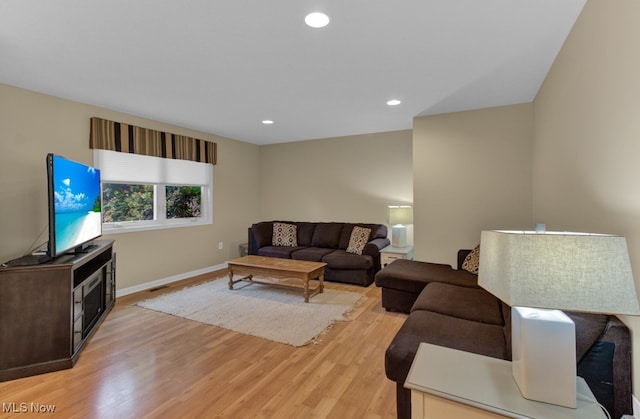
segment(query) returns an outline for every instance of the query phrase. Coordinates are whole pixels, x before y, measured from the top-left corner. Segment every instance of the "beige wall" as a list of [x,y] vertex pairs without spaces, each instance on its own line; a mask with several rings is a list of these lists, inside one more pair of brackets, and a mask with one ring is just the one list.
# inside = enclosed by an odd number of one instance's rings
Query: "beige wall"
[[487,229],[532,228],[531,197],[531,162],[532,104],[515,105],[449,114],[415,118],[413,130],[413,156],[415,259],[456,265],[456,251],[461,248],[472,248],[479,243],[481,231]]
[[409,204],[413,203],[412,174],[412,135],[410,130],[261,146],[260,151],[260,220],[282,219],[296,221],[332,221],[386,223],[387,206],[395,204]]
[[[246,241],[246,226],[258,216],[258,188],[259,146],[165,124],[0,84],[0,189],[2,198],[0,202],[0,262],[17,257],[26,252],[47,225],[47,194],[45,156],[51,152],[91,165],[94,157],[88,146],[89,117],[96,116],[155,129],[211,140],[218,143],[219,163],[214,169],[214,223],[210,226],[161,230],[139,233],[127,233],[104,237],[115,239],[118,264],[118,290],[216,265],[238,255],[238,244]],[[46,242],[46,230],[37,243]],[[218,251],[218,241],[224,242],[224,250]]]
[[[640,176],[640,2],[633,0],[589,0],[549,73],[534,103],[535,127],[533,159],[533,205],[535,218],[554,230],[574,230],[621,234],[626,236],[637,288],[640,276],[640,191],[638,187]],[[634,384],[639,383],[640,347],[640,324],[637,317],[628,317],[623,319],[632,329],[634,337]]]

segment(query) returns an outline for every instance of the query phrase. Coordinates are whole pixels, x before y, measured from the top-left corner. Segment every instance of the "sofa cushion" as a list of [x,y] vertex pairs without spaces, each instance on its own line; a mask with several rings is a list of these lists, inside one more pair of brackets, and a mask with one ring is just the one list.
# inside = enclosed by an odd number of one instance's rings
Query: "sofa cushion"
[[257,245],[259,249],[260,248],[272,245],[273,233],[273,222],[259,222],[261,223],[256,223],[251,226],[251,229]]
[[481,323],[423,310],[411,312],[385,352],[385,370],[388,378],[399,383],[404,383],[420,343],[425,342],[496,358],[504,359],[505,345],[502,328],[501,326]]
[[411,310],[412,312],[416,310],[427,310],[455,317],[484,323],[497,325],[502,327],[504,323],[501,306],[502,302],[494,296],[482,288],[475,288],[463,287],[444,283],[432,282],[425,287],[418,297]]
[[369,240],[371,229],[357,226],[354,226],[351,235],[350,239],[349,244],[346,250],[347,253],[352,253],[358,255],[362,255],[364,249]]
[[310,247],[295,251],[291,255],[291,259],[321,262],[324,256],[334,251],[334,249],[321,248],[315,247]]
[[576,340],[576,359],[578,362],[587,354],[591,347],[595,344],[605,331],[608,321],[608,316],[603,314],[583,313],[565,311],[565,314],[573,320],[575,326]]
[[335,250],[322,258],[322,262],[327,263],[328,267],[334,269],[357,270],[367,270],[373,267],[373,258],[368,255],[356,255],[351,253],[347,253],[345,250]]
[[455,270],[449,265],[423,262],[400,259],[394,261],[385,267],[376,274],[375,279],[376,285],[380,287],[389,288],[409,292],[419,293],[429,282],[443,282],[462,286],[477,287],[477,276],[465,271],[459,270]]
[[305,248],[303,247],[297,246],[267,246],[261,247],[258,251],[258,256],[281,258],[285,258],[290,259],[292,253]]
[[465,258],[462,264],[461,268],[464,270],[477,275],[478,273],[479,265],[480,249],[480,245],[478,244]]
[[311,246],[312,239],[316,224],[311,222],[296,222],[297,228],[297,238],[299,246]]
[[316,247],[337,249],[344,223],[317,223],[312,238],[311,246]]
[[278,222],[273,222],[272,246],[297,246],[297,226],[294,224],[290,224]]

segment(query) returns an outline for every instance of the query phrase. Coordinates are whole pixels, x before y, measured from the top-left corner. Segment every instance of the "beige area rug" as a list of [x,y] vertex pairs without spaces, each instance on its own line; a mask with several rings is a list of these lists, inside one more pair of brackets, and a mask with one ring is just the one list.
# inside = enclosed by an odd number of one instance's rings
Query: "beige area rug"
[[360,300],[367,298],[362,294],[324,288],[324,292],[311,297],[309,303],[304,303],[303,289],[291,289],[258,284],[238,283],[234,285],[234,290],[228,290],[228,279],[219,279],[136,303],[141,307],[204,323],[282,343],[298,347],[313,342],[335,322],[349,320],[346,316]]

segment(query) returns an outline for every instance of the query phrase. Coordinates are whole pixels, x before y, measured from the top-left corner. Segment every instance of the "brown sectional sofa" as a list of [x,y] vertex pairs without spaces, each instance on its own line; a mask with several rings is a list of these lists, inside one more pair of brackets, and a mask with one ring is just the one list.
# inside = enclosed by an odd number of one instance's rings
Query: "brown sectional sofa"
[[[477,281],[478,276],[461,269],[454,269],[449,265],[414,261],[410,260],[395,260],[376,275],[375,280],[377,286],[382,288],[382,306],[388,311],[396,311],[408,313],[425,286],[431,282],[442,282],[461,286],[478,288]],[[458,265],[461,266],[469,250],[460,250],[458,254]]]
[[[379,272],[374,280],[382,289],[385,309],[410,313],[387,349],[385,356],[385,369],[387,377],[396,383],[398,418],[409,418],[411,409],[410,391],[404,388],[404,383],[419,344],[425,342],[506,360],[511,360],[511,308],[477,285],[477,276],[461,269],[461,262],[469,251],[459,251],[458,270],[449,266],[410,261],[396,260]],[[620,320],[613,316],[594,314],[566,312],[575,321],[576,333],[576,355],[578,375],[583,377],[600,403],[604,405],[615,419],[625,414],[632,414],[631,367],[631,343],[629,330]]]
[[[266,221],[253,224],[248,230],[248,253],[253,255],[323,262],[327,263],[324,276],[325,280],[368,286],[373,282],[375,274],[381,269],[380,250],[389,245],[390,241],[387,237],[387,226],[380,224],[324,222]],[[273,227],[274,223],[292,224],[296,226],[297,232],[297,239],[294,246],[273,245]],[[352,232],[355,226],[371,229],[370,235],[361,255],[347,252]]]

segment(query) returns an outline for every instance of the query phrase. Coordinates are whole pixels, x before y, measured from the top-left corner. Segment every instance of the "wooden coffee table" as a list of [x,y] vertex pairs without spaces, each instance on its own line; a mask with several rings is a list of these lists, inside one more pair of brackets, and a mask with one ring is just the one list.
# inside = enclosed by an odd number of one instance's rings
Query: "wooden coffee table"
[[[283,283],[254,280],[254,276],[273,278],[293,278],[302,280],[304,291],[304,301],[309,303],[309,298],[319,293],[322,293],[324,288],[324,269],[327,264],[322,262],[315,262],[250,255],[230,260],[228,264],[229,288],[232,291],[234,284],[243,281],[251,283],[257,283],[295,288],[300,288]],[[315,288],[309,289],[309,281],[312,279],[319,279],[319,285]],[[246,275],[234,280],[233,278],[235,274],[242,275]]]

